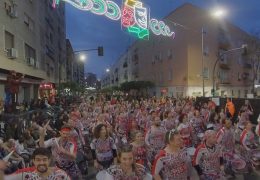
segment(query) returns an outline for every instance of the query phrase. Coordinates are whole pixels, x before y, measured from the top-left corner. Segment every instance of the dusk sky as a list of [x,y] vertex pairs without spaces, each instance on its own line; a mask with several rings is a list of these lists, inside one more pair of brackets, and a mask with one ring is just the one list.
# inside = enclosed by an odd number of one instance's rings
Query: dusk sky
[[[97,48],[99,45],[104,47],[104,57],[98,57],[96,51],[91,51],[87,53],[87,58],[85,64],[85,72],[91,72],[97,74],[99,78],[105,73],[105,69],[113,65],[113,64],[119,57],[122,54],[126,51],[127,47],[131,45],[137,39],[121,30],[121,26],[120,21],[113,21],[104,16],[95,15],[88,11],[81,11],[66,3],[66,15],[67,37],[71,42],[74,50],[90,49]],[[181,5],[188,2],[207,10],[217,6],[225,7],[228,11],[226,19],[249,33],[256,31],[260,31],[260,0],[141,0],[150,7],[150,17],[160,20]],[[111,0],[121,6],[122,2],[121,0]]]

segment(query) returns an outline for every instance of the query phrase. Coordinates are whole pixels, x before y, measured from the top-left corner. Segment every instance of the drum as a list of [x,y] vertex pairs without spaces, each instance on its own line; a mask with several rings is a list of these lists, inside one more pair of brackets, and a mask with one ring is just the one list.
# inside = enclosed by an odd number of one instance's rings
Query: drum
[[248,168],[246,163],[242,158],[238,157],[234,157],[234,158],[231,162],[231,166],[233,171],[236,173],[242,174],[247,173],[248,173]]
[[252,150],[251,155],[252,155],[251,160],[252,164],[256,167],[255,168],[259,169],[260,167],[260,150],[258,149],[256,150]]

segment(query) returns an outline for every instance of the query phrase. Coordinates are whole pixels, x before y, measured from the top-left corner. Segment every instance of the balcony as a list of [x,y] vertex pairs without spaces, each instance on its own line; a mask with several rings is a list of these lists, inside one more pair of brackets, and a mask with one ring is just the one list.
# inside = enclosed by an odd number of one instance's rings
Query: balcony
[[127,62],[124,62],[123,67],[123,68],[127,68],[128,66]]
[[245,63],[244,62],[243,67],[247,69],[252,69],[252,65],[249,63]]
[[224,49],[229,49],[230,45],[230,43],[226,34],[222,32],[220,34],[219,32],[218,40],[218,44],[219,48]]
[[230,65],[228,64],[226,59],[222,60],[220,60],[219,63],[219,67],[225,70],[230,70]]
[[247,81],[245,80],[249,80],[250,74],[248,72],[244,72],[242,75],[242,80]]
[[224,78],[226,79],[219,79],[219,84],[226,85],[227,85],[231,84],[231,80],[228,78]]

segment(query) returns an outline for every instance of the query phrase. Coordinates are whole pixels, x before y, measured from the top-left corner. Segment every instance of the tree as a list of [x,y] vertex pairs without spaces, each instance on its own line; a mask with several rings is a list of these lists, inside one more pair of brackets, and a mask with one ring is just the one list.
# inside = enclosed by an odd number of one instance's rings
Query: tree
[[120,85],[120,88],[122,91],[129,92],[132,90],[136,94],[138,91],[145,90],[145,91],[147,95],[147,91],[149,87],[150,88],[154,87],[154,84],[152,82],[148,81],[131,81],[129,82],[125,82]]

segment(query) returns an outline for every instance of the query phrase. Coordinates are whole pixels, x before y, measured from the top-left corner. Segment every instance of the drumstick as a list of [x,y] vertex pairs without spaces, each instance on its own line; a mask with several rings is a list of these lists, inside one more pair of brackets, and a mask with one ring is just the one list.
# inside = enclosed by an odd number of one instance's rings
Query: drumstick
[[9,154],[2,159],[3,161],[8,162],[9,158],[11,157],[14,152],[15,151],[11,151]]

